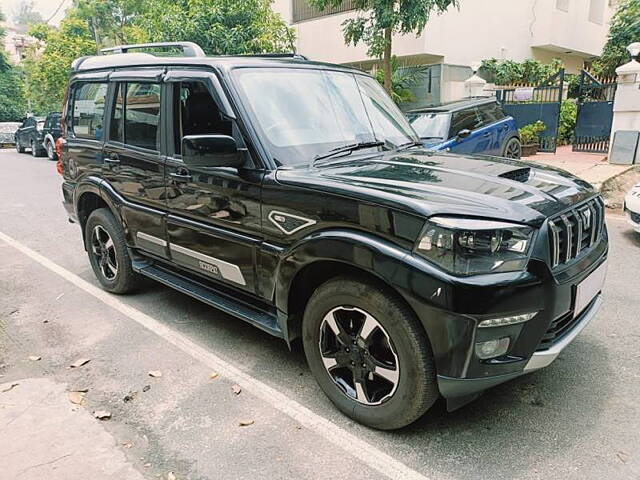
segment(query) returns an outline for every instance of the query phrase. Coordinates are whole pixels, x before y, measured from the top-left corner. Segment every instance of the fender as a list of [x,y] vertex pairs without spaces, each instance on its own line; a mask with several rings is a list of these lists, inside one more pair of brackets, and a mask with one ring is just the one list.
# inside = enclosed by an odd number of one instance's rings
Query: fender
[[302,239],[291,248],[283,253],[276,272],[275,301],[285,336],[290,329],[289,323],[282,325],[284,317],[291,323],[291,317],[288,313],[288,299],[296,274],[305,267],[319,261],[337,261],[365,271],[379,279],[397,293],[414,312],[425,330],[431,344],[438,374],[458,376],[466,369],[470,353],[468,348],[475,332],[475,320],[464,315],[454,315],[447,313],[452,278],[436,269],[429,263],[417,257],[410,251],[377,236],[350,230],[327,230],[310,235]]

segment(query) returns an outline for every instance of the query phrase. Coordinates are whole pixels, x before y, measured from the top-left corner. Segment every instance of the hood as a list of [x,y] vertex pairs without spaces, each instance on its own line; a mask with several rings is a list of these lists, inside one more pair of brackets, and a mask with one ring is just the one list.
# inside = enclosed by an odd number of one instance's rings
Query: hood
[[468,156],[414,149],[400,152],[383,152],[374,156],[349,156],[311,167],[299,167],[277,170],[276,177],[279,182],[341,195],[356,196],[367,202],[385,205],[424,216],[438,215],[461,215],[506,220],[538,226],[546,218],[595,195],[593,188],[586,182],[561,170],[533,163],[488,156]]

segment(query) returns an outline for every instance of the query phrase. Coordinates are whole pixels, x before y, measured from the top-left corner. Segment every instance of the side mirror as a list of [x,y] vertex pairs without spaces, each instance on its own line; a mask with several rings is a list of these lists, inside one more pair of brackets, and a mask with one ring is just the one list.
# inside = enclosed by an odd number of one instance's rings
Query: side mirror
[[457,137],[460,138],[467,138],[471,133],[472,132],[468,129],[462,129],[457,133]]
[[241,167],[244,161],[241,150],[238,149],[236,141],[233,137],[224,135],[192,135],[186,136],[182,139],[182,159],[186,165],[205,167]]

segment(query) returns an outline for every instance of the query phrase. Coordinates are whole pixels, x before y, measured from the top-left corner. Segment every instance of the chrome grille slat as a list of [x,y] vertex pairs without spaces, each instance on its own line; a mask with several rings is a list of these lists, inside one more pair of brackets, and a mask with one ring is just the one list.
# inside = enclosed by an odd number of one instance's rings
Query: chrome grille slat
[[550,233],[550,249],[551,267],[555,268],[568,263],[595,245],[601,237],[604,226],[604,207],[602,200],[598,197],[570,210],[557,215],[548,220],[548,225]]

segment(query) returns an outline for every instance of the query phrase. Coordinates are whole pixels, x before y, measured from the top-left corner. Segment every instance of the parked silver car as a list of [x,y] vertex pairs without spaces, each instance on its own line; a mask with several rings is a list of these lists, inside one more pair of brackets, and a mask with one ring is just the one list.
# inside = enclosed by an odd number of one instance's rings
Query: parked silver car
[[19,122],[0,122],[0,145],[5,144],[15,144],[15,133],[22,124]]

